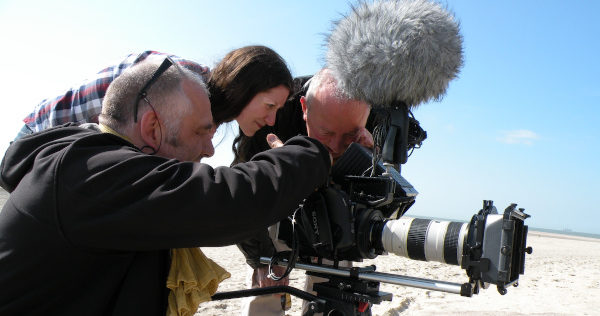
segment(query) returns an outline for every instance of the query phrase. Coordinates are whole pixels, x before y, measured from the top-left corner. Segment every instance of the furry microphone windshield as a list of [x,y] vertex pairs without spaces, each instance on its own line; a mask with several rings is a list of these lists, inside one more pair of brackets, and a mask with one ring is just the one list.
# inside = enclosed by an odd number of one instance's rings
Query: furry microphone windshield
[[432,100],[441,100],[451,80],[455,78],[463,64],[462,45],[462,37],[459,31],[459,25],[454,16],[435,2],[423,0],[397,1],[376,1],[372,3],[361,2],[350,14],[337,22],[328,38],[326,60],[329,67],[338,81],[338,86],[352,98],[368,102],[375,108],[387,108],[400,101],[411,107]]

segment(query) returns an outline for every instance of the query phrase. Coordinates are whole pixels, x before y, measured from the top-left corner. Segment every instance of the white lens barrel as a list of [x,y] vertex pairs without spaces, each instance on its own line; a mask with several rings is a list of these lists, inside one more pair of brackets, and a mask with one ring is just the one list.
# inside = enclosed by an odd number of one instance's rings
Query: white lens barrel
[[383,228],[381,240],[384,250],[390,253],[416,260],[429,261],[433,261],[456,265],[460,265],[463,250],[463,246],[468,232],[468,224],[459,222],[439,221],[424,219],[405,217],[401,217],[400,219],[387,221]]

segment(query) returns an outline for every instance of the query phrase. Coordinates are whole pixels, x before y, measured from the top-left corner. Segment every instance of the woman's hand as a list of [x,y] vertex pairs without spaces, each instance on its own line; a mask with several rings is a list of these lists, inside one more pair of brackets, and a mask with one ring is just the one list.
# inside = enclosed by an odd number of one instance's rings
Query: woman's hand
[[283,143],[275,134],[269,133],[266,138],[267,142],[272,149],[275,148],[282,147],[283,145]]

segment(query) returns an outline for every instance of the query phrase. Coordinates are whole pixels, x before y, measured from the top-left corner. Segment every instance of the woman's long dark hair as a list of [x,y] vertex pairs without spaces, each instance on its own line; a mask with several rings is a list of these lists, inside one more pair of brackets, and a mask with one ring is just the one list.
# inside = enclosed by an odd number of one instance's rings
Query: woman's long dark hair
[[[294,95],[294,88],[293,79],[285,61],[282,57],[273,50],[265,46],[256,45],[243,47],[229,52],[217,65],[211,72],[207,85],[210,94],[211,108],[214,121],[217,126],[225,122],[229,122],[236,118],[248,104],[256,94],[283,85],[289,89],[289,95]],[[232,147],[235,157],[233,164],[242,161],[246,161],[246,154],[242,160],[239,150],[246,147],[245,143],[248,138],[240,129],[238,135],[234,140]]]
[[210,93],[211,108],[214,121],[217,126],[222,123],[231,121],[241,113],[255,95],[261,92],[283,85],[293,94],[293,79],[287,65],[281,56],[271,49],[265,46],[247,46],[229,52],[217,65],[211,72],[207,86]]

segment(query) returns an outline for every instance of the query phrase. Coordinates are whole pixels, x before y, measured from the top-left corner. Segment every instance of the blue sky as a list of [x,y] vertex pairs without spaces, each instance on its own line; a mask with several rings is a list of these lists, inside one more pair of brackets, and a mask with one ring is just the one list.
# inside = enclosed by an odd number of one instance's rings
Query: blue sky
[[[467,220],[480,209],[483,199],[492,199],[500,210],[515,201],[533,217],[527,223],[533,227],[600,233],[600,170],[599,155],[600,81],[599,77],[600,25],[596,15],[600,10],[600,1],[442,1],[459,19],[464,40],[465,64],[458,79],[453,81],[442,101],[422,105],[413,113],[428,133],[428,138],[403,167],[402,173],[421,193],[409,214]],[[0,0],[0,70],[0,96],[2,100],[0,120],[0,148],[2,152],[21,126],[20,120],[41,100],[52,96],[132,52],[150,49],[171,53],[212,66],[229,50],[251,44],[262,44],[272,47],[286,59],[294,75],[312,74],[324,64],[325,36],[332,27],[332,22],[350,10],[349,1],[171,1],[167,4],[161,1],[24,1]],[[231,160],[230,137],[237,128],[231,126],[218,132],[216,156],[207,161],[214,165],[227,165]]]

